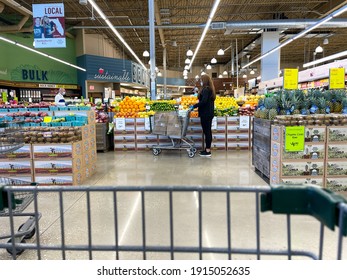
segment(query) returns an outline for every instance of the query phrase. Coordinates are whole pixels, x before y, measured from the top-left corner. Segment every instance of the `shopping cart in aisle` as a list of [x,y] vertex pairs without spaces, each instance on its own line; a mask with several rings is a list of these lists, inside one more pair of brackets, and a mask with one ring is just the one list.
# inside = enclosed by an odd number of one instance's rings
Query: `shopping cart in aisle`
[[159,135],[168,136],[169,143],[161,144],[152,146],[152,151],[155,156],[159,155],[162,150],[186,150],[190,158],[194,157],[197,151],[194,141],[186,137],[188,127],[190,119],[190,114],[191,110],[187,110],[184,116],[179,115],[178,111],[157,112],[151,119],[151,130],[152,134]]
[[[29,191],[8,194],[5,188],[12,185],[28,185],[28,182],[19,179],[13,178],[0,177],[0,217],[24,217],[28,219],[21,224],[17,231],[13,230],[13,225],[9,226],[12,230],[4,234],[2,230],[0,233],[0,240],[9,239],[7,242],[13,245],[12,248],[7,248],[7,250],[10,254],[19,255],[24,251],[15,248],[15,245],[19,243],[25,243],[25,239],[29,239],[33,237],[36,231],[35,226],[35,213],[23,213],[29,204],[33,201],[34,193]],[[0,121],[0,154],[6,154],[14,152],[24,146],[24,136],[22,129],[23,122],[15,122],[11,121],[9,122],[1,118]]]
[[[347,259],[347,245],[345,241],[347,234],[347,201],[342,197],[315,186],[286,185],[274,187],[207,187],[173,186],[159,187],[124,186],[110,187],[97,186],[91,187],[73,187],[65,188],[61,186],[47,187],[39,186],[26,188],[19,186],[5,187],[8,194],[31,191],[36,194],[34,198],[35,209],[39,208],[41,202],[36,197],[50,197],[49,193],[58,194],[59,201],[51,204],[50,212],[60,213],[60,218],[54,218],[54,223],[41,230],[45,233],[38,236],[33,244],[0,244],[0,248],[27,250],[22,256],[25,259],[129,259],[205,259],[212,254],[223,259],[243,259],[254,258],[259,260],[265,258],[308,259]],[[77,195],[79,204],[74,207],[65,208],[66,200],[71,193]],[[283,229],[277,233],[278,240],[274,240],[273,231],[278,229],[282,225]],[[306,227],[306,231],[295,232],[296,227]],[[338,227],[338,235],[331,233]],[[244,198],[238,205],[240,196]]]

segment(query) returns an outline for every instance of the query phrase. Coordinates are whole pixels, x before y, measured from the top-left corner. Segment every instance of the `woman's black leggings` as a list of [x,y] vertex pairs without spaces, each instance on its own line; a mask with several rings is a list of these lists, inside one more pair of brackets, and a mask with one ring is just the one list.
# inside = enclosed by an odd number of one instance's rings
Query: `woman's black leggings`
[[212,132],[211,128],[212,124],[212,119],[214,118],[202,117],[201,118],[201,124],[205,138],[205,145],[206,143],[205,149],[209,149],[211,148],[212,138]]

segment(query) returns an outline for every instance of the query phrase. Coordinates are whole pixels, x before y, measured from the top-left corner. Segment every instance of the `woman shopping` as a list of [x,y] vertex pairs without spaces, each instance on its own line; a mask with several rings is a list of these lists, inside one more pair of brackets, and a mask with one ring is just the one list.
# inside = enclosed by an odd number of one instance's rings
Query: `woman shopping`
[[203,157],[211,157],[212,130],[211,128],[212,124],[212,120],[214,116],[214,103],[216,96],[215,90],[212,79],[207,75],[201,75],[201,84],[202,88],[198,96],[199,102],[191,107],[194,108],[198,108],[199,115],[205,139],[205,150],[199,152],[199,155]]

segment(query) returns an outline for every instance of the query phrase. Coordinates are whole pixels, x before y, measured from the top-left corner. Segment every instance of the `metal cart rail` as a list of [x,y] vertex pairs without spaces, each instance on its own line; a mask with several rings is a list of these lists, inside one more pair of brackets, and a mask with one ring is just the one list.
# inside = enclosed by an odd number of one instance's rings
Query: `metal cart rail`
[[[151,253],[167,253],[166,258],[175,259],[178,254],[194,254],[200,259],[211,253],[223,256],[228,259],[233,259],[239,255],[254,256],[258,259],[268,256],[274,257],[283,256],[289,259],[296,257],[307,257],[313,259],[322,259],[326,248],[332,248],[332,244],[324,245],[326,228],[333,230],[338,226],[337,247],[336,259],[340,259],[345,256],[342,249],[347,246],[343,242],[347,233],[347,204],[345,199],[324,189],[314,186],[295,186],[261,187],[187,187],[183,186],[149,187],[135,186],[103,187],[99,186],[89,187],[29,187],[13,186],[4,188],[9,198],[15,193],[25,192],[29,191],[34,193],[35,226],[40,233],[39,216],[38,210],[42,202],[39,197],[44,199],[45,195],[52,193],[57,196],[56,209],[53,202],[49,212],[60,214],[54,232],[58,235],[48,238],[45,234],[39,235],[32,244],[0,243],[0,248],[20,250],[28,250],[21,256],[31,259],[53,258],[57,259],[79,259],[82,251],[88,259],[93,259],[97,253],[110,253],[112,259],[122,259],[122,254],[132,252],[139,254],[136,258],[147,259]],[[246,215],[247,219],[246,226],[254,221],[255,227],[255,248],[239,247],[233,244],[233,237],[236,228],[232,226],[235,220],[241,219],[238,214],[234,215],[234,199],[236,195],[247,195],[253,203],[254,209],[248,205],[245,209],[253,210]],[[319,230],[317,242],[312,243],[317,245],[317,251],[295,249],[292,243],[295,236],[292,224],[297,215],[311,215],[321,223],[315,222]],[[268,211],[285,216],[286,243],[278,249],[266,248],[269,244],[273,246],[272,240],[264,246],[264,238],[260,231],[265,229],[261,225],[265,215],[271,219],[276,216],[269,213],[262,213]],[[183,208],[192,201],[185,199],[189,195],[193,195],[196,199],[196,212],[193,223],[197,224],[197,246],[183,246],[176,244],[177,234],[177,226],[180,221],[187,222],[188,216],[193,213],[181,213]],[[167,244],[150,244],[149,224],[158,210],[152,209],[153,205],[158,204],[157,195],[161,195],[160,205],[166,201],[167,209],[168,240]],[[135,204],[139,206],[139,212],[140,224],[136,231],[141,233],[136,242],[128,244],[124,242],[120,212],[124,211],[133,215],[133,205],[124,204],[123,198],[134,194],[138,196]],[[219,232],[225,241],[226,246],[210,246],[204,242],[203,232],[206,215],[225,226],[225,231]],[[73,212],[68,213],[66,198],[67,194],[76,194],[82,202],[76,209],[76,215],[69,224],[67,220]],[[210,199],[214,195],[218,195],[224,198],[225,203],[214,204],[214,211],[206,213],[204,206],[206,199]],[[111,231],[110,243],[100,244],[94,240],[98,235],[102,235],[107,231]],[[96,226],[99,215],[110,214],[109,223]],[[14,234],[12,208],[9,202],[11,233]],[[78,234],[78,240],[74,242],[68,242],[69,236]],[[85,227],[81,229],[81,225],[76,225],[76,219],[86,222]],[[156,235],[161,236],[165,233],[161,224]],[[188,238],[189,230],[182,233],[184,238]],[[95,211],[103,209],[102,213],[96,214]],[[224,213],[223,217],[219,216],[215,212]],[[49,252],[55,252],[54,256],[48,256]],[[271,220],[271,226],[277,227]],[[310,241],[314,238],[309,234]],[[97,205],[95,210],[91,205]],[[13,254],[14,260],[17,255]],[[156,220],[154,224],[160,223]]]
[[[4,186],[15,185],[27,185],[27,182],[17,179],[0,177],[0,217],[7,217],[11,216],[11,218],[16,217],[28,217],[26,221],[22,224],[21,224],[16,232],[12,227],[10,233],[0,234],[0,240],[9,238],[8,243],[16,244],[19,243],[25,243],[25,239],[29,239],[33,237],[36,231],[35,227],[34,218],[35,216],[39,218],[42,216],[38,213],[22,213],[34,199],[34,193],[29,191],[18,192],[14,192],[8,197]],[[15,151],[24,146],[24,135],[22,129],[23,121],[8,121],[1,117],[0,120],[0,154],[7,154]],[[7,250],[9,253],[17,255],[21,254],[24,250],[13,247],[11,251],[8,247]]]
[[155,156],[159,155],[162,150],[186,150],[190,158],[194,157],[197,151],[195,147],[194,141],[186,137],[187,129],[189,124],[190,118],[190,114],[191,110],[186,111],[186,116],[179,116],[178,111],[157,112],[151,120],[151,133],[158,135],[164,135],[168,137],[171,142],[170,144],[161,144],[152,146],[152,151]]

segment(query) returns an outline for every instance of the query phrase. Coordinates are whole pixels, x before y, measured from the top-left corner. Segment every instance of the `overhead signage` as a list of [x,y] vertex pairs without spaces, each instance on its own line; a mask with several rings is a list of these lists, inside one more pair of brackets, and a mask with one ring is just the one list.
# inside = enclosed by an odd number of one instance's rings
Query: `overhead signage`
[[298,89],[298,69],[296,68],[290,69],[292,68],[287,68],[289,69],[284,69],[283,83],[283,87],[284,89],[293,90]]
[[344,89],[345,87],[345,68],[331,68],[329,72],[329,88],[332,89]]
[[34,45],[35,48],[65,48],[66,46],[65,30],[64,7],[64,3],[49,3],[45,4],[32,4],[33,18]]

